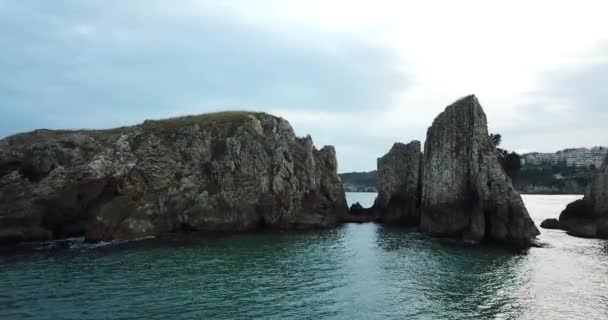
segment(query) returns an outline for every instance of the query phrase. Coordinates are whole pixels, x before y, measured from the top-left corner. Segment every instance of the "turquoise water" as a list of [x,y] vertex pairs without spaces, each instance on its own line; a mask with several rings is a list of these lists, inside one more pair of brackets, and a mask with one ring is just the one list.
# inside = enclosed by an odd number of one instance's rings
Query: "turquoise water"
[[[346,224],[334,230],[289,233],[273,232],[238,234],[217,237],[163,242],[152,240],[91,248],[77,243],[70,249],[40,249],[35,252],[7,253],[0,256],[0,319],[604,319],[608,318],[608,242],[570,237],[560,231],[544,230],[540,239],[546,246],[519,252],[493,246],[470,247],[442,244],[415,232],[372,224]],[[525,196],[525,202],[537,222],[546,217],[556,216],[565,204],[577,198],[572,196]],[[373,201],[374,194],[349,194],[349,201]]]

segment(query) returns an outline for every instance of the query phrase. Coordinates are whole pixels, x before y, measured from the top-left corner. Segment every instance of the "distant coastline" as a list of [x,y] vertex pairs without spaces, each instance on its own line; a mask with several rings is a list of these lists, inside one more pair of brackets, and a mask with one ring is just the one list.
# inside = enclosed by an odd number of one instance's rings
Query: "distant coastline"
[[[513,180],[514,187],[522,194],[584,194],[595,172],[608,153],[608,147],[595,147],[593,148],[570,148],[551,153],[541,153],[535,152],[523,154],[521,170]],[[346,192],[378,192],[377,183],[378,175],[377,170],[366,172],[351,172],[339,174]]]

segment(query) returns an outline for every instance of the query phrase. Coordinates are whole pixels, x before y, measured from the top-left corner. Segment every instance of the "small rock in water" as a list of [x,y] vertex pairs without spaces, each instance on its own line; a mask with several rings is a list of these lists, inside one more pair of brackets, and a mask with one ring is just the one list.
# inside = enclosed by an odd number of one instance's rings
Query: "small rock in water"
[[350,208],[349,209],[350,213],[354,214],[359,213],[364,209],[362,205],[358,202],[352,204]]
[[548,218],[550,219],[545,219],[540,225],[541,228],[550,229],[559,229],[559,222],[557,219],[553,218]]

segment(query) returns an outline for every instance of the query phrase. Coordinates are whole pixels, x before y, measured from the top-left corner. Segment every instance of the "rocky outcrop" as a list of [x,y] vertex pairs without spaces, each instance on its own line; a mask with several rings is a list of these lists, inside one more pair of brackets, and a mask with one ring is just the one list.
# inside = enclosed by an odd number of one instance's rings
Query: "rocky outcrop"
[[338,172],[334,147],[315,148],[310,137],[298,138],[286,120],[263,113],[225,112],[157,121],[147,121],[138,126],[99,131],[60,131],[40,130],[13,136],[0,140],[0,242],[33,241],[84,235],[90,240],[129,239],[183,231],[224,230],[241,230],[261,227],[284,228],[332,227],[348,210]]
[[594,238],[608,238],[608,157],[597,172],[586,193],[583,199],[574,202],[568,205],[566,209],[561,214],[559,218],[560,227],[569,233],[576,236]]
[[529,246],[539,232],[530,217],[519,194],[515,191],[509,178],[503,170],[496,157],[495,147],[489,137],[486,116],[476,97],[471,95],[464,98],[447,107],[434,121],[427,133],[423,164],[422,203],[421,230],[436,237],[459,238],[469,242],[479,242],[485,240],[501,242],[521,246]]
[[550,218],[542,221],[542,222],[540,225],[541,228],[548,229],[558,229],[560,228],[558,220],[554,218]]
[[378,194],[373,207],[381,222],[413,226],[418,225],[420,221],[421,166],[422,154],[420,141],[413,141],[408,144],[399,143],[395,143],[389,152],[378,160],[377,164],[378,168]]

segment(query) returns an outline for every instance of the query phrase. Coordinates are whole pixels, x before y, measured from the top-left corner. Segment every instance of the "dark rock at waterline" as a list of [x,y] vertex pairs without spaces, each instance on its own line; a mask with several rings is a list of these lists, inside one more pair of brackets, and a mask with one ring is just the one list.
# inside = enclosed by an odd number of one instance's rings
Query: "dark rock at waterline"
[[376,221],[379,219],[375,216],[375,212],[373,208],[365,208],[358,202],[355,203],[350,206],[348,214],[347,214],[342,217],[341,222],[351,222],[360,223]]
[[510,178],[506,175],[497,159],[494,145],[489,137],[486,116],[476,97],[471,95],[464,98],[447,107],[434,121],[427,133],[423,163],[421,231],[436,237],[459,238],[465,241],[476,242],[487,240],[506,243],[518,246],[530,246],[539,232],[529,215],[519,194],[514,190]]
[[262,113],[238,112],[224,112],[156,121],[147,121],[140,125],[108,130],[53,131],[41,130],[16,135],[0,140],[0,242],[34,241],[86,235],[88,240],[130,239],[181,231],[240,230],[262,227],[283,228],[332,227],[348,211],[342,186],[337,173],[336,155],[333,147],[315,148],[310,137],[297,138],[287,120]]
[[387,154],[378,159],[377,165],[378,169],[378,195],[374,204],[374,208],[378,213],[379,220],[386,223],[414,226],[418,225],[420,221],[421,165],[422,155],[420,141],[413,141],[408,144],[399,143],[395,143]]
[[365,209],[359,202],[355,202],[357,203],[352,204],[350,208],[349,209],[349,213],[354,214],[364,214]]
[[583,199],[570,203],[560,215],[559,219],[560,227],[572,235],[590,238],[608,238],[608,157],[594,177]]
[[545,219],[540,225],[541,228],[548,229],[559,229],[559,223],[558,219],[552,218],[548,218],[550,219]]

